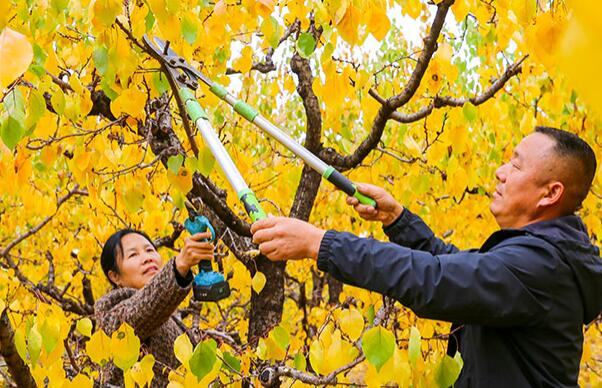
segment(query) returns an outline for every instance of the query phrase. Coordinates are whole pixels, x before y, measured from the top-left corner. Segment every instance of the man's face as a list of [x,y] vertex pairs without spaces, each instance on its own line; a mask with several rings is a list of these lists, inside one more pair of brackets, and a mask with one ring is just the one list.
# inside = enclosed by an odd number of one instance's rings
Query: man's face
[[490,206],[490,210],[501,228],[520,228],[536,220],[541,210],[540,202],[547,190],[546,185],[549,181],[556,159],[553,152],[554,140],[546,135],[539,133],[533,133],[522,140],[516,147],[510,161],[499,167],[496,172],[497,184]]

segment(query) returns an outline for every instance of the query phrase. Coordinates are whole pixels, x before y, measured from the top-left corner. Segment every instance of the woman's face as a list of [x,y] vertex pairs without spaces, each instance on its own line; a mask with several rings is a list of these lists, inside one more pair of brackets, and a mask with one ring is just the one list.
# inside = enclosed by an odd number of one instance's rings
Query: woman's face
[[121,242],[122,248],[122,255],[117,256],[117,263],[120,273],[117,274],[111,271],[110,274],[111,280],[120,287],[128,287],[138,289],[142,288],[159,270],[161,266],[161,257],[150,242],[144,237],[136,233],[131,233],[122,237]]

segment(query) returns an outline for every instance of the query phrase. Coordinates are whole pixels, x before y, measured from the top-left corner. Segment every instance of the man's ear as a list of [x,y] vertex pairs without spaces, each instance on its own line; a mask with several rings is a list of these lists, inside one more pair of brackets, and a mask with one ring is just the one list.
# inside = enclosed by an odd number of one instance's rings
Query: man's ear
[[538,203],[539,206],[544,207],[556,206],[560,205],[563,196],[565,192],[565,188],[563,183],[558,181],[554,181],[546,185],[543,197],[542,197]]
[[108,276],[112,283],[113,283],[118,286],[121,286],[119,282],[120,278],[120,275],[117,273],[109,269]]

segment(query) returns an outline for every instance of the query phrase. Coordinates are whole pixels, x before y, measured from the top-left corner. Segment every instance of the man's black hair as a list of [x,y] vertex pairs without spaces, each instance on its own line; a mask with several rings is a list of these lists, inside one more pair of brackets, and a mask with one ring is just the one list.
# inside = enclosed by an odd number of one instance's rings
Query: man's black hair
[[581,165],[572,167],[575,171],[572,175],[573,179],[574,188],[567,187],[567,189],[572,195],[571,201],[568,205],[569,210],[573,212],[579,209],[583,201],[586,197],[588,193],[594,178],[597,166],[595,154],[590,145],[574,133],[550,127],[541,126],[537,126],[534,131],[548,136],[555,140],[554,152],[562,158],[567,158],[578,162]]
[[149,236],[144,232],[132,229],[122,229],[111,235],[104,244],[101,255],[101,266],[105,275],[111,284],[115,287],[118,286],[109,278],[109,270],[119,274],[119,269],[117,259],[119,256],[123,256],[123,248],[121,240],[124,236],[134,233],[143,236],[152,246],[156,248]]

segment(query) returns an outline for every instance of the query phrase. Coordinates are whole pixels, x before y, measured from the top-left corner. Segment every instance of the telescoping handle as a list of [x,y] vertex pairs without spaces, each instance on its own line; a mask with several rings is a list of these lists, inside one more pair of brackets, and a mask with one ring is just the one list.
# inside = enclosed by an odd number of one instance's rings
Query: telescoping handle
[[358,191],[354,183],[349,180],[333,167],[324,162],[294,140],[279,128],[269,121],[253,108],[245,102],[236,98],[227,92],[224,87],[210,80],[204,76],[200,76],[201,81],[208,85],[212,93],[232,106],[235,111],[262,130],[267,133],[303,160],[308,165],[337,187],[348,195],[357,198],[363,204],[376,207],[376,202],[370,197],[363,194]]
[[204,140],[223,171],[227,179],[236,192],[239,199],[245,207],[245,210],[253,222],[261,219],[266,218],[266,214],[259,203],[253,191],[249,188],[224,147],[216,133],[211,125],[205,112],[196,99],[193,92],[189,89],[185,87],[180,87],[179,92],[187,112],[201,134]]

